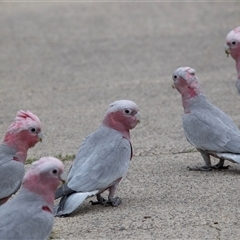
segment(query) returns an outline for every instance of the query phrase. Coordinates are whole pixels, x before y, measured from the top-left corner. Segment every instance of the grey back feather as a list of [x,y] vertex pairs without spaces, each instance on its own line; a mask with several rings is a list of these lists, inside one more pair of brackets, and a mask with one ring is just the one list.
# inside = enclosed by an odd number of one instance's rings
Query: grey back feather
[[131,147],[130,143],[127,139],[123,137],[121,133],[113,129],[109,128],[105,126],[101,126],[98,130],[87,137],[81,146],[77,155],[70,170],[68,177],[68,187],[76,191],[81,192],[91,191],[98,190],[102,190],[110,186],[116,180],[121,177],[126,173],[129,166],[131,154]]
[[240,132],[236,125],[229,116],[213,105],[203,96],[199,96],[192,99],[188,102],[190,106],[190,113],[184,114],[183,119],[183,126],[185,133],[186,137],[191,144],[197,148],[204,150],[211,151],[219,152],[240,153]]

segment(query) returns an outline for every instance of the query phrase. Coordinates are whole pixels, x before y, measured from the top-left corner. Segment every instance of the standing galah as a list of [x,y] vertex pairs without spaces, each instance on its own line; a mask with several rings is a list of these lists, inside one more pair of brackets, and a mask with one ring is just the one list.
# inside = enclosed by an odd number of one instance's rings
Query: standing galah
[[236,68],[238,76],[238,79],[236,83],[236,87],[238,90],[239,95],[240,93],[240,27],[238,27],[233,30],[229,32],[226,38],[225,51],[228,57],[229,53],[236,62]]
[[[132,148],[130,140],[130,134],[129,130],[134,128],[140,121],[140,115],[138,107],[134,102],[127,100],[120,100],[111,103],[106,113],[101,126],[94,132],[87,137],[82,144],[68,174],[67,183],[59,188],[56,193],[55,199],[62,197],[59,204],[55,207],[54,211],[56,216],[66,216],[71,213],[88,197],[96,195],[98,201],[91,204],[97,204],[117,206],[121,203],[121,199],[118,197],[113,197],[118,184],[127,171],[132,157]],[[104,199],[101,195],[107,188],[109,191],[108,200]]]
[[27,152],[29,148],[34,147],[37,142],[41,141],[42,137],[41,128],[41,123],[38,117],[29,111],[23,111],[21,110],[17,112],[15,120],[9,127],[5,135],[3,142],[0,146],[0,205],[6,202],[9,198],[13,194],[19,189],[25,172],[24,168],[24,164],[27,156]]
[[[199,84],[198,79],[195,73],[195,70],[189,67],[181,67],[174,71],[172,78],[174,82],[173,87],[177,89],[182,96],[182,104],[184,109],[183,122],[183,128],[187,139],[201,154],[205,162],[205,166],[192,168],[188,168],[191,170],[207,170],[224,168],[224,160],[228,160],[236,163],[240,163],[240,131],[230,117],[209,102],[201,90]],[[210,155],[220,159],[219,163],[213,167],[211,164]]]
[[54,199],[55,192],[61,181],[64,181],[63,163],[58,159],[51,157],[44,157],[32,163],[31,167],[25,175],[19,193],[11,200],[0,207],[0,239],[14,239],[23,240],[28,239],[35,240],[33,239],[40,240],[47,239],[51,232],[53,226],[54,218],[52,211],[53,211]]

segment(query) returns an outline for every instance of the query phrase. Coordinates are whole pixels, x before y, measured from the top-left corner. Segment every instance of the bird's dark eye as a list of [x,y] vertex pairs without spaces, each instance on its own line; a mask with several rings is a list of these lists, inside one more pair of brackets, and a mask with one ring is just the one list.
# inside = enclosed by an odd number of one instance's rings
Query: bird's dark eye
[[232,45],[235,45],[237,43],[234,41],[232,41]]
[[54,174],[56,174],[58,171],[55,169],[53,169],[52,172]]
[[29,129],[32,131],[30,132],[34,132],[32,133],[36,132],[36,129],[34,128]]
[[173,78],[176,79],[177,79],[177,75],[173,75]]
[[127,109],[125,109],[125,113],[128,114],[131,112]]

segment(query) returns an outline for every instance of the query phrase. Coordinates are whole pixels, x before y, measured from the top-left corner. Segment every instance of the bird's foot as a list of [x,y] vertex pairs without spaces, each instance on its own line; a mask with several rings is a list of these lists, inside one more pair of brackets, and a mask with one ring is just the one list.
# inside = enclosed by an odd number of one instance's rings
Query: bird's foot
[[193,167],[188,167],[190,166],[186,167],[191,171],[211,171],[212,170],[212,166],[208,166],[204,165],[205,166],[201,166],[197,167],[199,166]]
[[88,201],[93,205],[97,205],[101,204],[102,205],[106,205],[108,201],[104,198],[101,196],[97,196],[97,201]]
[[100,204],[106,206],[111,206],[115,207],[121,204],[122,200],[121,202],[121,198],[117,197],[107,200],[102,197],[97,199],[99,200],[97,201],[91,201],[89,202],[93,205],[97,205]]
[[218,163],[218,164],[212,166],[211,168],[217,170],[228,169],[229,167],[229,165],[225,166],[223,166],[223,165]]
[[121,198],[117,197],[113,198],[112,199],[108,201],[108,205],[109,204],[114,207],[116,207],[121,204],[122,201]]

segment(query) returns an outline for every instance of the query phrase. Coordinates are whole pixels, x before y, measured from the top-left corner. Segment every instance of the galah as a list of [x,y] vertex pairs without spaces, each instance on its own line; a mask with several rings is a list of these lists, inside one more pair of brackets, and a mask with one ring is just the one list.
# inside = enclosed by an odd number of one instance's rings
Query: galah
[[[207,170],[224,168],[224,160],[228,160],[235,163],[240,163],[240,132],[238,128],[229,116],[210,103],[201,90],[195,70],[189,67],[181,67],[174,71],[172,78],[174,82],[173,87],[179,91],[182,97],[182,103],[184,110],[184,114],[182,119],[184,131],[187,139],[201,154],[205,162],[205,165],[201,167],[191,167],[190,170]],[[214,166],[211,163],[210,156],[220,159],[219,163]]]
[[[132,157],[132,146],[130,140],[130,130],[134,128],[140,121],[140,115],[138,106],[134,102],[127,100],[121,100],[111,103],[105,115],[101,125],[98,129],[87,137],[82,144],[76,157],[73,162],[67,178],[67,183],[63,185],[57,190],[55,199],[62,197],[59,203],[54,210],[56,216],[66,216],[71,213],[88,197],[96,195],[97,201],[91,204],[97,204],[117,206],[121,203],[121,199],[114,196],[118,184],[126,173],[129,167],[129,164]],[[105,190],[109,190],[108,199],[104,199],[101,195]]]
[[238,27],[233,30],[229,32],[226,38],[225,51],[228,57],[229,53],[236,62],[236,68],[238,76],[238,79],[236,83],[236,87],[238,91],[239,95],[240,93],[240,27]]
[[39,118],[30,111],[25,111],[21,110],[17,112],[15,120],[9,127],[5,135],[3,142],[0,146],[0,205],[4,203],[19,189],[25,172],[24,168],[24,164],[27,156],[27,152],[29,148],[34,147],[36,143],[42,140],[41,125]]
[[65,181],[64,176],[64,167],[61,161],[53,157],[44,157],[32,163],[31,168],[26,173],[23,179],[22,185],[16,196],[0,207],[0,239],[16,239],[20,240],[31,239],[41,240],[48,239],[52,229],[54,221],[53,210],[55,192],[61,181]]

